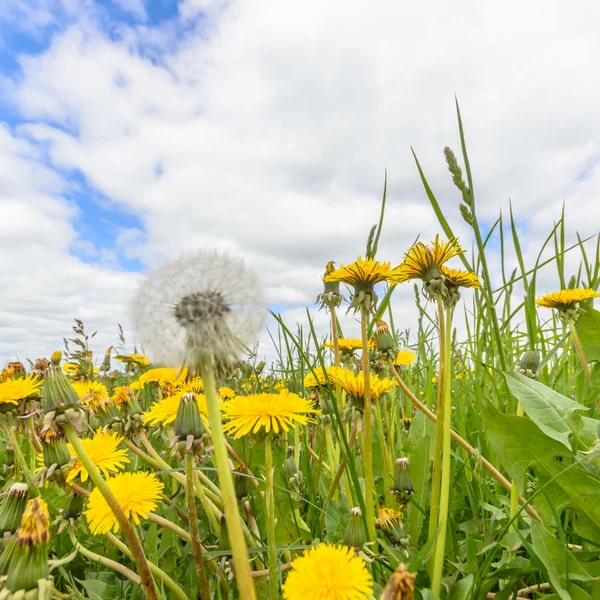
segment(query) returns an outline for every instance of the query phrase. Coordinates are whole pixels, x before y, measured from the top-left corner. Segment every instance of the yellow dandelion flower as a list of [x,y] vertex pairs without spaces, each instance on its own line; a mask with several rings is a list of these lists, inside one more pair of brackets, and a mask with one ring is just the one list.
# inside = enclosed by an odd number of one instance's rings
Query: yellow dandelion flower
[[390,508],[382,507],[378,509],[378,515],[375,521],[376,527],[388,531],[390,530],[400,522],[403,516],[402,511],[397,511]]
[[228,387],[223,386],[218,388],[219,396],[224,400],[228,400],[234,398],[236,394],[236,392],[232,389]]
[[440,271],[451,285],[457,287],[481,288],[481,283],[478,276],[474,273],[464,270],[460,270],[452,269],[442,266]]
[[68,362],[63,364],[61,368],[64,373],[70,375],[76,374],[79,370],[79,364],[70,362]]
[[[338,369],[333,374],[334,383],[339,383],[349,396],[358,399],[364,399],[364,373],[362,370],[356,375],[352,370],[344,369]],[[372,373],[370,376],[370,394],[372,399],[375,399],[386,393],[391,391],[396,385],[394,381],[386,378],[380,378],[376,375]]]
[[96,410],[103,407],[111,402],[108,391],[105,385],[97,381],[88,381],[84,382],[74,382],[72,384],[83,404],[89,405],[92,410]]
[[138,379],[141,384],[152,383],[172,382],[178,379],[185,380],[187,373],[187,369],[178,369],[168,368],[157,368],[151,369],[142,374]]
[[237,439],[251,432],[256,433],[264,428],[264,432],[269,433],[272,429],[276,435],[280,430],[286,432],[294,422],[304,425],[315,420],[307,415],[320,413],[313,402],[292,393],[275,394],[261,393],[247,396],[238,396],[232,400],[225,402],[222,407],[223,417],[229,420],[224,426],[224,431],[233,435]]
[[312,371],[306,375],[304,379],[304,387],[308,388],[328,385],[326,383],[333,384],[333,373],[340,368],[339,367],[329,366],[324,369],[321,367],[314,369],[314,375]]
[[[92,461],[103,473],[105,477],[109,477],[110,472],[116,472],[123,469],[126,463],[130,462],[125,449],[118,447],[123,439],[116,434],[110,434],[102,430],[98,430],[92,438],[83,438],[81,442]],[[67,483],[71,482],[79,475],[82,482],[88,481],[88,473],[80,461],[77,460],[67,476]],[[70,443],[67,445],[72,458],[77,459],[77,455]]]
[[[148,425],[167,425],[175,421],[179,405],[185,392],[179,392],[173,395],[156,402],[151,406],[149,411],[144,414],[144,423]],[[206,397],[201,394],[195,394],[200,412],[203,417],[207,415],[207,410]]]
[[113,389],[112,397],[111,395],[110,398],[111,402],[116,406],[118,406],[129,403],[134,392],[131,386],[118,386]]
[[31,396],[37,396],[42,385],[43,381],[35,378],[28,377],[14,380],[8,380],[0,383],[0,404],[12,404],[16,405],[19,401]]
[[145,356],[140,354],[126,354],[115,356],[115,359],[125,364],[135,366],[142,367],[147,367],[150,363],[149,359]]
[[326,282],[332,282],[336,281],[348,284],[357,287],[371,287],[376,284],[387,280],[391,271],[390,261],[380,262],[368,257],[365,259],[358,257],[357,261],[348,265],[342,266],[338,269],[326,274],[323,279]]
[[47,542],[50,538],[50,532],[49,528],[50,522],[50,516],[46,502],[41,497],[36,497],[27,502],[21,521],[21,526],[16,535],[17,540],[23,545],[30,546],[35,546]]
[[317,547],[306,550],[302,556],[294,560],[291,564],[291,570],[283,586],[283,597],[287,600],[367,600],[369,596],[373,594],[373,587],[372,578],[363,560],[356,556],[352,548],[321,543]]
[[396,358],[394,362],[395,365],[404,366],[412,365],[416,360],[416,354],[411,351],[407,349],[401,349],[398,353]]
[[430,246],[427,246],[421,242],[418,242],[409,249],[405,254],[403,262],[390,273],[390,281],[394,283],[402,283],[414,279],[420,279],[426,282],[431,280],[440,278],[441,274],[441,267],[450,259],[465,252],[460,247],[458,240],[454,238],[446,242],[441,242],[439,234]]
[[[132,519],[137,526],[140,522],[140,517],[146,518],[147,513],[153,510],[157,505],[163,485],[153,473],[140,472],[132,473],[127,472],[107,479],[107,483],[127,517]],[[92,534],[104,534],[112,530],[116,533],[119,529],[119,525],[112,511],[99,490],[95,488],[90,494],[86,512],[86,516]]]
[[195,378],[189,381],[185,381],[181,387],[181,391],[184,393],[191,393],[198,394],[204,391],[204,384],[202,380],[198,375]]
[[600,297],[600,293],[588,288],[589,289],[572,289],[562,290],[558,292],[553,292],[539,298],[536,302],[537,306],[556,309],[560,311],[565,311],[574,308],[575,305],[583,301],[594,298]]
[[[359,338],[338,338],[338,346],[341,352],[350,353],[362,349],[362,340]],[[333,349],[334,347],[333,340],[324,344],[323,347]]]

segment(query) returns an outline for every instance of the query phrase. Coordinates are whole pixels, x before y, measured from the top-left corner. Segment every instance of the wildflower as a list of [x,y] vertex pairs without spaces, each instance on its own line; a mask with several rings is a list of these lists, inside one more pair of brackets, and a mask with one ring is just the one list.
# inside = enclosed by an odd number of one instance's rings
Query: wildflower
[[327,367],[323,368],[319,367],[313,370],[315,371],[307,374],[304,379],[304,387],[308,388],[322,386],[333,383],[333,373],[337,371],[340,367]]
[[302,556],[294,560],[291,564],[291,570],[283,586],[283,597],[287,600],[304,600],[309,598],[313,600],[366,600],[373,592],[373,585],[371,576],[363,560],[355,556],[353,548],[320,543],[317,547],[306,550]]
[[[154,474],[143,472],[130,473],[126,472],[107,479],[107,483],[127,517],[132,519],[137,526],[140,522],[140,517],[145,518],[148,512],[152,511],[157,505],[163,485]],[[116,533],[119,529],[119,525],[112,511],[99,490],[95,488],[89,496],[86,515],[92,534],[103,534],[112,530]]]
[[14,375],[18,377],[20,376],[24,377],[25,375],[25,368],[22,362],[18,361],[12,361],[8,363],[7,368],[13,371]]
[[440,270],[446,281],[446,285],[457,287],[481,288],[481,283],[478,276],[474,273],[464,270],[460,270],[452,269],[442,266]]
[[400,563],[390,578],[381,597],[381,600],[414,600],[414,581],[417,574],[408,572],[404,564]]
[[124,354],[120,355],[116,355],[115,359],[129,366],[142,368],[147,367],[150,363],[149,359],[143,355],[139,354]]
[[394,364],[394,365],[399,366],[408,366],[413,364],[416,360],[416,354],[411,351],[407,349],[402,349],[398,351]]
[[24,483],[13,483],[8,489],[0,505],[0,536],[7,533],[14,534],[20,525],[26,505],[29,491],[28,485]]
[[[364,399],[364,373],[361,371],[357,374],[350,370],[346,369],[338,369],[331,374],[335,383],[339,383],[348,395],[358,400]],[[370,374],[370,395],[372,399],[378,398],[382,395],[391,391],[396,385],[394,381],[386,378],[380,378],[374,374]]]
[[173,365],[190,364],[195,366],[202,356],[211,356],[223,363],[232,362],[254,342],[262,327],[265,314],[262,294],[255,275],[240,260],[215,253],[201,252],[163,264],[150,273],[140,288],[133,309],[135,327],[141,340],[156,359]]
[[4,381],[12,380],[15,373],[14,369],[10,368],[4,368],[0,374],[0,382],[6,382]]
[[412,418],[408,417],[405,417],[401,419],[401,420],[404,430],[405,433],[409,433],[411,425],[412,425]]
[[44,358],[38,358],[35,362],[33,367],[30,372],[30,376],[41,377],[45,376],[46,370],[50,367],[52,363],[48,360]]
[[0,383],[0,404],[10,404],[17,405],[20,400],[33,396],[38,396],[43,381],[29,377],[15,380],[8,380]]
[[[340,352],[345,353],[352,353],[358,350],[362,350],[362,340],[359,338],[338,338],[338,345]],[[333,340],[324,344],[323,343],[323,347],[333,349],[334,345]]]
[[334,261],[329,261],[326,266],[324,278],[323,276],[324,291],[317,296],[316,303],[320,304],[320,309],[326,306],[330,308],[334,308],[340,305],[343,299],[343,295],[339,292],[339,281],[326,281],[325,277],[329,275],[335,271]]
[[79,366],[77,363],[67,362],[62,365],[62,370],[65,374],[72,375],[77,374],[79,370]]
[[189,392],[182,395],[178,408],[174,424],[175,436],[180,439],[187,439],[189,443],[186,449],[189,450],[193,441],[202,438],[204,431],[201,415],[195,394]]
[[218,392],[220,397],[224,400],[228,400],[234,398],[236,394],[236,392],[232,389],[228,387],[223,386],[218,388]]
[[406,501],[407,497],[413,494],[414,490],[412,479],[411,479],[409,459],[405,457],[396,459],[395,463],[394,482],[392,493],[394,493],[399,501]]
[[[100,430],[91,438],[83,438],[81,442],[94,465],[98,467],[103,473],[105,477],[109,476],[110,472],[115,472],[123,469],[126,463],[130,462],[125,449],[117,447],[124,440],[115,433],[111,434]],[[88,481],[88,473],[80,461],[76,461],[67,478],[68,483],[72,481],[79,475],[82,482]],[[71,445],[67,444],[70,454],[74,458],[78,457]]]
[[245,396],[238,396],[232,400],[225,402],[222,409],[223,417],[229,420],[224,426],[224,432],[232,434],[237,439],[251,432],[258,433],[262,428],[266,434],[272,430],[276,435],[280,430],[286,432],[294,422],[304,425],[315,420],[307,415],[319,413],[313,402],[291,393],[277,394],[262,393]]
[[357,261],[348,265],[342,267],[324,276],[324,282],[342,282],[354,287],[354,292],[351,298],[350,307],[356,311],[362,309],[369,311],[376,305],[378,298],[374,290],[374,286],[378,283],[389,280],[392,272],[389,262],[380,262],[368,257],[365,259],[358,257]]
[[557,292],[553,292],[539,298],[536,302],[537,306],[556,309],[561,314],[574,319],[578,313],[578,309],[577,304],[590,299],[600,297],[600,293],[592,289],[568,289]]
[[527,377],[533,379],[537,378],[539,374],[537,370],[540,364],[540,353],[536,351],[526,351],[523,355],[521,359],[520,363],[516,370]]
[[108,391],[105,385],[97,381],[87,381],[85,382],[74,382],[73,387],[82,403],[88,405],[94,411],[105,406],[111,402]]
[[355,507],[350,510],[348,523],[344,535],[343,544],[358,550],[362,547],[365,542],[365,532],[362,520],[362,512],[359,507]]
[[403,513],[399,510],[397,511],[393,509],[383,507],[378,510],[378,516],[376,520],[376,527],[384,531],[393,544],[405,546],[408,545],[409,540],[409,536],[404,532],[402,523]]
[[[174,422],[177,414],[178,409],[184,393],[180,392],[154,403],[151,407],[149,411],[144,414],[144,423],[148,425],[167,425]],[[206,396],[199,394],[195,394],[198,405],[201,415],[207,415],[207,411]]]
[[170,368],[155,368],[147,371],[138,378],[139,384],[155,383],[172,382],[178,379],[185,379],[188,370],[181,370]]
[[116,406],[118,406],[129,403],[134,392],[130,386],[118,386],[113,389],[113,393],[110,397],[110,401]]

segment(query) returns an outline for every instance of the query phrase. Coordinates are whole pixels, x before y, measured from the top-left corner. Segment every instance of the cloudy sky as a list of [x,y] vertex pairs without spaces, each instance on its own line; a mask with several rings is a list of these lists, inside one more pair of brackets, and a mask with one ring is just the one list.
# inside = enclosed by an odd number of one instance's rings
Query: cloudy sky
[[[128,302],[147,269],[185,250],[216,247],[241,256],[260,273],[270,306],[294,322],[321,289],[320,278],[326,261],[350,262],[363,252],[369,228],[377,220],[385,169],[388,173],[388,208],[379,255],[396,263],[417,235],[429,240],[439,229],[417,174],[410,147],[415,150],[437,196],[467,248],[472,237],[458,215],[458,196],[444,167],[443,146],[459,149],[454,96],[460,100],[474,176],[479,215],[488,226],[511,201],[527,255],[532,261],[566,201],[568,237],[596,234],[599,228],[600,50],[598,2],[521,1],[399,2],[228,0],[2,0],[0,35],[0,361],[40,357],[61,346],[75,316],[98,333],[94,348],[101,352],[117,339],[117,322],[124,325],[131,343]],[[414,319],[410,288],[398,293],[399,326]],[[544,293],[555,285],[550,276],[540,284]]]

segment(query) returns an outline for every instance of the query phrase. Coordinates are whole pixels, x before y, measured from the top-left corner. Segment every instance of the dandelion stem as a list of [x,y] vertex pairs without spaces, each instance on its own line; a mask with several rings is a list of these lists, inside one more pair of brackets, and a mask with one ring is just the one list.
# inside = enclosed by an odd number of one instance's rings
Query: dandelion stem
[[365,482],[365,494],[366,516],[368,531],[368,541],[375,541],[376,537],[375,524],[374,495],[375,489],[373,471],[372,448],[372,421],[371,402],[370,379],[370,369],[368,345],[367,324],[367,312],[364,306],[361,310],[361,325],[364,385],[364,427],[363,450],[363,463]]
[[31,472],[23,455],[13,427],[7,427],[8,431],[8,436],[14,451],[16,464],[22,471],[25,479],[28,485],[32,486],[32,479]]
[[227,520],[228,529],[240,598],[244,600],[255,600],[256,596],[250,566],[234,485],[227,455],[227,450],[224,436],[213,368],[213,361],[212,356],[203,356],[200,360],[201,375],[204,383],[204,392],[207,400],[208,420],[210,425],[216,465],[218,471],[225,515]]
[[103,496],[116,518],[131,551],[131,555],[135,563],[141,578],[141,585],[148,599],[157,600],[158,596],[154,581],[142,546],[132,526],[119,503],[99,471],[90,458],[82,444],[74,427],[70,423],[66,423],[62,426],[65,434],[82,464],[88,473],[93,483]]
[[210,600],[210,590],[205,567],[198,527],[198,523],[194,491],[194,455],[190,452],[186,452],[185,460],[186,474],[186,499],[189,518],[191,541],[194,559],[197,581],[201,600]]
[[572,341],[575,348],[576,353],[583,368],[584,373],[588,382],[591,383],[591,371],[588,363],[582,348],[576,329],[574,320],[571,318],[568,320],[568,324]]
[[452,308],[447,308],[445,313],[444,368],[443,423],[442,470],[439,507],[439,532],[434,547],[432,590],[436,595],[440,596],[445,554],[445,543],[448,526],[450,486],[451,480],[451,419],[452,415],[451,394],[451,332]]
[[269,578],[269,590],[271,600],[275,600],[279,597],[278,590],[278,565],[276,549],[274,495],[273,478],[274,474],[272,454],[272,446],[271,435],[268,435],[265,441],[265,459],[266,481],[266,515],[268,556]]
[[[512,520],[516,516],[518,512],[519,500],[519,495],[517,486],[514,480],[511,483],[511,493],[510,516]],[[524,410],[520,402],[517,399],[517,416],[524,416]],[[513,522],[512,529],[515,530],[517,529],[517,525],[516,520]]]
[[[340,363],[339,338],[338,334],[337,319],[335,310],[335,306],[331,303],[330,308],[331,320],[332,336],[334,355],[334,366],[340,368]],[[342,388],[340,384],[336,382],[336,397],[338,409],[341,412],[343,408],[342,392]]]

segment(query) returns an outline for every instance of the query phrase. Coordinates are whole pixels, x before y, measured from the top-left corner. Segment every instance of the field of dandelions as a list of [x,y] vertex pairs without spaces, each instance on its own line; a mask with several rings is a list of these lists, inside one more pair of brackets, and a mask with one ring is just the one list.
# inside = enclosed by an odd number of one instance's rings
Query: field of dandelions
[[[52,356],[4,365],[0,385],[1,470],[0,525],[0,599],[285,599],[289,600],[600,599],[600,456],[598,408],[600,397],[600,315],[592,306],[600,280],[600,236],[568,245],[565,215],[559,215],[534,264],[525,264],[513,217],[480,227],[460,115],[461,158],[446,147],[444,154],[457,195],[440,206],[418,161],[416,173],[439,221],[440,235],[397,250],[397,256],[379,256],[378,243],[385,220],[385,191],[379,220],[352,264],[323,264],[323,287],[316,303],[330,321],[330,335],[322,340],[312,326],[293,331],[275,314],[279,330],[271,334],[279,360],[266,366],[252,351],[268,314],[256,277],[239,259],[200,251],[163,265],[148,274],[132,307],[136,336],[143,345],[126,355],[124,333],[102,357],[91,354],[90,336],[81,320]],[[390,302],[398,286],[414,286],[416,330],[398,331]],[[473,251],[466,254],[443,212],[457,209],[472,232]],[[491,285],[488,245],[502,258],[502,285]],[[345,336],[337,316],[349,312],[360,324],[360,337]],[[537,290],[539,269],[552,270],[556,290]],[[565,263],[579,265],[573,274],[566,271]]]

